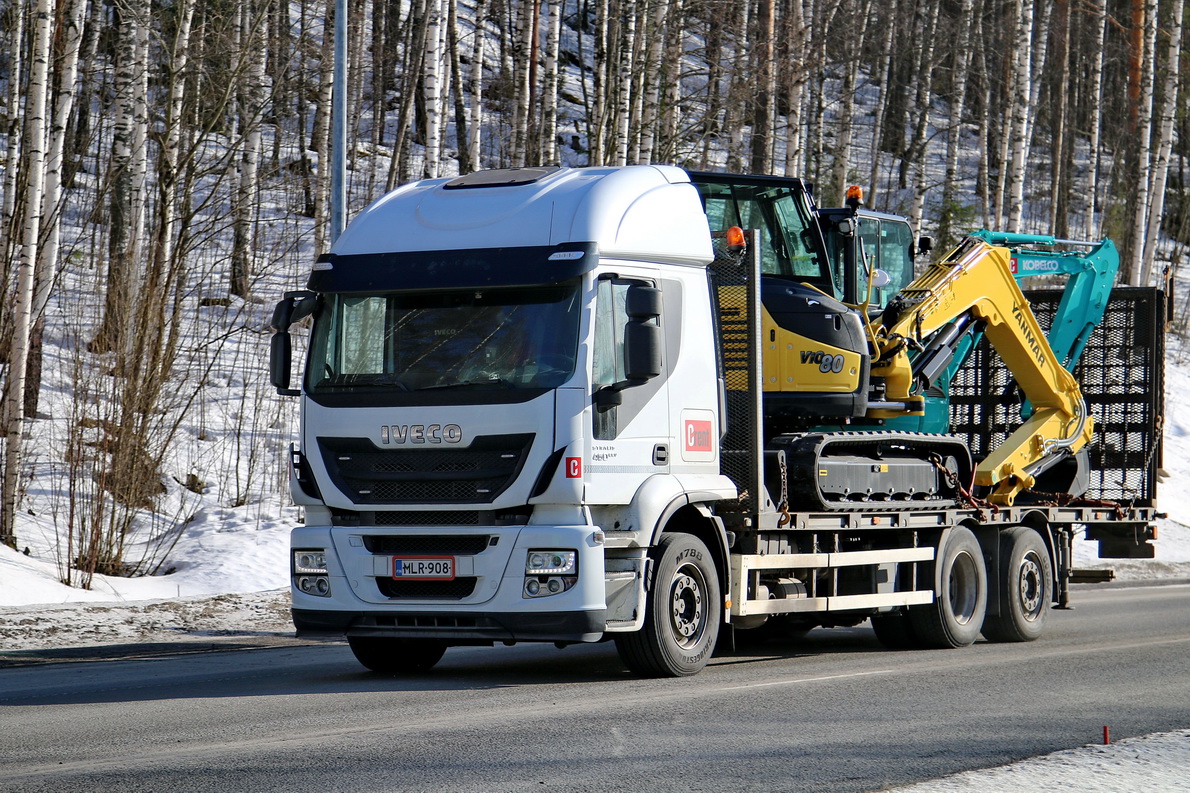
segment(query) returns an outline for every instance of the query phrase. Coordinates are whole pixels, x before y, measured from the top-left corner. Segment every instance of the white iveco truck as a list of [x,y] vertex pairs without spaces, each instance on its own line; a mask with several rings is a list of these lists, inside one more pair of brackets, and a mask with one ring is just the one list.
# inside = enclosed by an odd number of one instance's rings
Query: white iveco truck
[[[279,392],[301,397],[301,439],[291,452],[291,489],[306,518],[292,533],[292,613],[299,634],[343,635],[366,668],[391,673],[429,669],[449,646],[537,641],[563,644],[614,639],[627,666],[643,675],[690,675],[704,667],[725,627],[855,625],[869,618],[890,646],[963,646],[982,633],[1005,640],[1035,639],[1052,604],[1065,605],[1071,578],[1071,537],[1082,530],[1116,555],[1150,555],[1152,497],[1117,498],[1099,485],[1123,476],[1150,496],[1155,454],[1128,452],[1127,444],[1159,444],[1152,398],[1139,398],[1133,437],[1112,438],[1107,445],[1122,455],[1102,480],[1073,462],[1074,440],[1048,445],[1045,470],[1078,469],[1078,497],[988,504],[969,483],[972,461],[1003,440],[1001,394],[985,398],[986,383],[945,382],[969,426],[938,435],[894,428],[881,355],[862,317],[879,313],[861,295],[888,283],[874,268],[843,278],[825,244],[810,194],[799,180],[740,178],[758,212],[763,192],[770,233],[713,240],[707,202],[726,195],[724,185],[696,188],[687,172],[670,166],[618,168],[525,168],[410,183],[381,198],[360,214],[312,269],[307,290],[288,293],[273,315],[272,379]],[[972,340],[952,355],[956,368],[998,365],[982,337],[986,320],[950,334]],[[302,386],[290,388],[291,326],[312,315]],[[1132,331],[1142,365],[1126,376],[1160,379],[1160,337]],[[766,401],[780,378],[796,379],[811,370],[790,400]],[[856,497],[849,476],[869,482],[891,472],[895,485]],[[801,499],[798,469],[821,470],[820,490]],[[733,204],[730,225],[761,227]],[[1155,312],[1133,300],[1123,308],[1129,318]],[[902,399],[900,409],[921,416],[920,404]],[[847,235],[846,218],[830,227]]]

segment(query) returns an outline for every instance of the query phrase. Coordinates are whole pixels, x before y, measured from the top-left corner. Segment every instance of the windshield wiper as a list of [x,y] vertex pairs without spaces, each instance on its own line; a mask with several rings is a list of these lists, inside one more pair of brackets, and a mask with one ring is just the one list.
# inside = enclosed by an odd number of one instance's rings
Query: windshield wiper
[[420,388],[415,388],[414,391],[442,391],[447,388],[467,388],[477,386],[511,386],[514,384],[500,377],[491,377],[491,380],[463,380],[456,382],[441,382],[431,386],[423,386]]

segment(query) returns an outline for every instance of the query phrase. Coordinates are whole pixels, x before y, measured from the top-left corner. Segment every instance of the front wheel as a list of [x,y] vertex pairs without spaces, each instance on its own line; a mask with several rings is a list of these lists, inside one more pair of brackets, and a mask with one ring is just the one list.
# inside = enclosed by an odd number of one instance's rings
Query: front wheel
[[616,635],[617,649],[626,666],[639,675],[653,677],[676,677],[696,674],[705,666],[714,649],[722,617],[722,605],[717,571],[709,551],[702,541],[689,534],[664,534],[651,553],[656,565],[652,588],[647,599],[645,619],[640,631]]
[[389,675],[408,674],[429,671],[444,655],[447,645],[440,640],[382,637],[353,637],[348,637],[349,645],[357,660],[364,666],[374,672]]
[[1022,642],[1035,640],[1041,636],[1050,608],[1053,591],[1053,578],[1050,557],[1045,542],[1035,530],[1021,526],[1003,532],[1000,537],[1002,562],[995,584],[1000,596],[999,614],[987,616],[982,632],[987,640],[995,642]]
[[987,600],[987,573],[981,548],[975,536],[969,529],[960,526],[953,528],[945,534],[938,548],[934,567],[935,600],[932,604],[909,606],[909,623],[913,634],[923,647],[936,648],[956,648],[970,645],[977,639],[983,626]]

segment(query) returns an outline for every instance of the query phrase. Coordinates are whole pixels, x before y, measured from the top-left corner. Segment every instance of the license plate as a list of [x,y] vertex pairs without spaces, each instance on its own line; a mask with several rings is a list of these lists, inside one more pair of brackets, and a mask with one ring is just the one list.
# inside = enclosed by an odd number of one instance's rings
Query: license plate
[[453,580],[455,576],[455,557],[423,556],[403,556],[393,558],[392,573],[394,579],[445,580]]

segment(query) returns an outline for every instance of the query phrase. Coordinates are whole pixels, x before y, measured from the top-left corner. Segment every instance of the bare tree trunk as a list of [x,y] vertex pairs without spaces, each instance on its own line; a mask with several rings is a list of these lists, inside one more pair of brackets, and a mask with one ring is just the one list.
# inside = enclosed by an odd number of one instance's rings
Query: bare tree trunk
[[879,93],[873,115],[873,129],[870,148],[870,169],[868,183],[868,200],[871,205],[875,206],[878,189],[883,131],[885,117],[889,102],[890,82],[892,78],[893,34],[896,27],[894,23],[899,11],[900,4],[894,0],[888,7],[889,18],[884,26],[884,34],[881,40],[881,48],[877,63],[878,71],[873,80],[879,85]]
[[1033,0],[1017,0],[1017,11],[1015,46],[1015,58],[1011,109],[1012,129],[1010,144],[1011,148],[1011,161],[1008,168],[1007,213],[1007,230],[1011,232],[1021,231],[1026,173],[1029,149],[1028,133],[1029,125],[1028,117],[1032,94],[1031,73],[1033,18]]
[[[18,166],[23,160],[22,115],[15,111],[20,105],[23,82],[25,36],[24,32],[25,14],[23,6],[19,5],[10,10],[16,25],[11,32],[11,49],[9,55],[8,89],[7,106],[13,111],[8,114],[7,125],[7,154],[9,166],[5,169],[2,204],[0,208],[0,255],[4,264],[0,283],[7,284],[8,272],[7,264],[18,248],[23,245],[22,234],[18,232],[18,180],[22,169]],[[0,295],[7,295],[7,289],[3,289]]]
[[808,29],[805,21],[802,0],[790,0],[789,12],[786,29],[787,45],[787,83],[785,87],[786,108],[785,176],[803,175],[805,169],[802,121],[802,112],[809,44]]
[[33,40],[30,75],[24,113],[27,122],[26,159],[28,174],[24,234],[17,274],[14,319],[4,406],[5,434],[4,470],[0,483],[0,542],[16,548],[15,520],[24,428],[24,391],[32,322],[34,279],[41,228],[42,195],[44,184],[46,110],[49,87],[50,35],[53,23],[50,0],[38,0],[33,9]]
[[473,170],[469,147],[468,122],[461,71],[457,8],[457,0],[448,0],[447,49],[450,65],[456,134],[457,154],[460,174],[465,174]]
[[595,0],[595,27],[592,75],[592,94],[589,116],[587,120],[589,160],[588,165],[603,165],[606,160],[606,133],[608,96],[611,68],[609,56],[609,0]]
[[334,25],[345,24],[346,20],[338,20],[331,16],[336,4],[327,2],[322,34],[321,57],[318,71],[319,79],[311,145],[318,155],[318,164],[314,192],[314,249],[316,255],[326,252],[329,226],[329,210],[331,155],[331,106],[333,95],[333,79]]
[[261,123],[267,99],[267,87],[265,83],[265,59],[267,36],[266,25],[268,0],[258,5],[248,0],[243,0],[241,7],[241,45],[238,57],[246,65],[240,110],[243,150],[239,160],[240,172],[233,195],[233,241],[229,290],[232,294],[245,298],[250,295],[250,283],[256,246],[256,225],[254,221],[257,202],[259,164],[262,138]]
[[776,111],[775,102],[775,23],[776,9],[774,0],[759,0],[757,6],[758,37],[754,53],[757,59],[755,73],[755,104],[752,122],[753,127],[750,151],[750,170],[755,173],[770,173],[772,169],[773,144],[775,136]]
[[927,157],[929,147],[930,99],[932,95],[936,33],[941,3],[936,2],[931,5],[923,22],[921,55],[918,67],[918,86],[916,101],[919,111],[913,144],[910,148],[915,165],[915,177],[914,196],[909,215],[909,221],[914,230],[920,232],[923,222],[925,198],[928,190]]
[[442,51],[440,35],[442,26],[442,0],[429,0],[427,5],[425,59],[423,72],[424,86],[424,99],[426,106],[425,157],[423,175],[428,178],[436,178],[439,172],[440,162],[440,135],[441,117],[439,112]]
[[1058,0],[1060,33],[1059,44],[1059,58],[1061,65],[1061,73],[1051,146],[1052,165],[1051,176],[1049,233],[1064,238],[1068,236],[1068,203],[1065,191],[1066,179],[1067,128],[1069,111],[1069,90],[1071,73],[1070,60],[1071,11],[1069,0]]
[[471,112],[468,147],[474,168],[481,169],[483,165],[480,147],[482,140],[481,135],[483,123],[483,91],[484,55],[486,36],[485,20],[486,0],[477,0],[474,13],[474,23],[470,78]]
[[623,26],[620,55],[618,65],[619,72],[616,111],[616,147],[615,164],[622,166],[628,164],[628,153],[631,116],[632,88],[635,65],[632,60],[636,42],[636,10],[637,0],[623,0]]
[[662,141],[661,156],[668,161],[676,161],[680,158],[679,147],[679,128],[682,121],[682,87],[681,82],[685,35],[685,0],[670,0],[671,8],[667,30],[667,39],[664,72],[663,104],[660,136]]
[[1145,269],[1144,254],[1146,246],[1147,215],[1149,207],[1149,189],[1152,152],[1151,142],[1152,132],[1153,96],[1155,73],[1155,51],[1157,24],[1157,0],[1144,0],[1144,47],[1142,60],[1141,93],[1138,116],[1137,159],[1134,170],[1136,191],[1134,199],[1134,210],[1127,254],[1128,283],[1137,286],[1146,285],[1142,280]]
[[399,169],[406,143],[410,121],[417,90],[417,77],[420,73],[425,53],[427,26],[425,22],[426,6],[427,0],[415,0],[414,7],[410,12],[410,22],[413,32],[406,54],[406,62],[404,72],[405,80],[401,91],[402,97],[394,143],[392,150],[386,184],[386,192],[394,189],[398,181]]
[[547,4],[547,34],[542,93],[542,119],[539,140],[539,164],[547,165],[559,163],[557,121],[558,113],[559,73],[558,69],[561,34],[561,19],[564,8],[563,0],[550,0]]
[[734,37],[730,71],[729,87],[724,103],[725,107],[723,131],[727,138],[727,170],[737,172],[743,170],[746,164],[744,126],[750,119],[749,106],[752,93],[752,83],[748,68],[750,51],[753,40],[751,33],[751,1],[743,0],[732,7],[736,14],[730,28]]
[[858,25],[845,25],[852,31],[845,44],[846,62],[843,67],[843,79],[839,104],[839,115],[832,168],[831,185],[836,197],[834,202],[841,205],[848,187],[852,156],[853,136],[853,110],[855,106],[860,64],[872,6],[871,0],[865,0],[857,11],[861,16]]
[[140,57],[142,43],[148,45],[141,33],[142,21],[134,7],[122,5],[117,7],[120,14],[114,94],[115,110],[110,168],[110,226],[107,279],[102,320],[90,346],[91,351],[99,353],[117,352],[123,354],[127,352],[126,320],[135,301],[137,282],[136,275],[140,238],[143,233],[143,209],[145,132],[138,129],[138,119],[144,120],[146,101],[141,98],[147,66]]
[[949,248],[956,239],[952,226],[956,200],[955,196],[958,185],[958,160],[961,143],[964,116],[966,109],[967,84],[969,79],[970,55],[969,46],[974,4],[973,0],[961,0],[958,19],[957,36],[953,50],[955,62],[952,78],[952,96],[949,110],[950,120],[947,142],[945,173],[942,194],[942,205],[939,226],[939,241],[943,249]]
[[1167,179],[1171,156],[1173,139],[1173,128],[1178,102],[1180,78],[1180,54],[1182,43],[1184,0],[1173,0],[1169,28],[1169,43],[1165,66],[1165,78],[1162,90],[1162,103],[1158,130],[1156,159],[1153,168],[1153,183],[1143,257],[1144,265],[1140,280],[1141,285],[1148,285],[1152,278],[1156,249],[1164,207]]
[[1091,7],[1093,11],[1092,24],[1094,28],[1093,66],[1090,70],[1091,85],[1089,91],[1090,114],[1089,118],[1088,169],[1084,226],[1084,234],[1087,239],[1095,239],[1097,226],[1096,221],[1096,212],[1098,188],[1099,157],[1102,111],[1102,82],[1105,54],[1106,0],[1091,0]]
[[53,114],[48,134],[44,189],[42,205],[42,245],[35,270],[32,314],[34,325],[31,337],[24,402],[26,415],[36,417],[41,387],[41,365],[44,313],[57,272],[61,232],[61,211],[62,183],[65,151],[76,88],[77,70],[83,27],[85,0],[71,0],[62,10],[60,21],[61,52],[58,57],[57,87],[54,93]]

